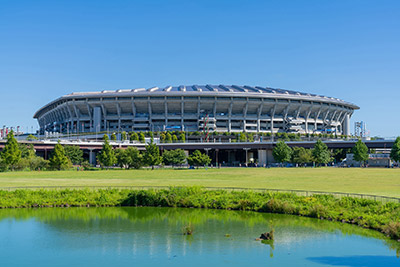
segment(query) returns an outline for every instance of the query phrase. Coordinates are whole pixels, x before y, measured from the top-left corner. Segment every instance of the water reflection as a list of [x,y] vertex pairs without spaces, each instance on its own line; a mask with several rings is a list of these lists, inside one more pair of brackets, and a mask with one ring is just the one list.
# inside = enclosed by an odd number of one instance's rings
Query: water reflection
[[[378,232],[364,229],[350,225],[294,216],[235,211],[168,208],[145,208],[122,207],[118,208],[79,208],[29,209],[0,210],[0,235],[4,237],[0,244],[0,256],[13,254],[13,249],[22,249],[11,245],[24,241],[23,247],[29,249],[29,242],[36,242],[34,246],[51,255],[66,255],[68,265],[77,264],[77,259],[81,258],[98,266],[105,266],[112,261],[121,264],[134,262],[143,265],[149,264],[174,265],[189,265],[222,264],[247,265],[249,260],[274,266],[303,262],[308,266],[322,266],[327,263],[339,266],[359,266],[349,264],[353,256],[339,257],[348,253],[367,252],[371,255],[381,255],[384,262],[400,264],[400,262],[389,249],[399,251],[399,244],[386,238]],[[264,243],[253,241],[262,233],[270,230],[275,229],[275,240]],[[193,225],[194,231],[192,236],[182,235],[182,227],[189,224]],[[15,236],[23,228],[27,236]],[[4,238],[10,240],[5,243]]]

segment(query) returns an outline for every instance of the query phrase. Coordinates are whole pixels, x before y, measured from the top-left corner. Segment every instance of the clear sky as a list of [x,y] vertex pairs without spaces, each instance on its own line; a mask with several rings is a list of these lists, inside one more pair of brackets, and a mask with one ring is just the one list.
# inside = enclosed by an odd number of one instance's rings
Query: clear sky
[[0,124],[10,126],[37,127],[36,121],[32,119],[34,112],[47,103],[63,95],[76,91],[86,91],[109,90],[171,85],[218,84],[255,85],[289,89],[337,97],[358,105],[362,108],[354,113],[352,121],[364,120],[372,136],[378,135],[387,137],[400,135],[400,1],[336,0],[251,1],[181,0],[103,1],[99,0],[87,1],[80,0],[44,1],[0,0]]

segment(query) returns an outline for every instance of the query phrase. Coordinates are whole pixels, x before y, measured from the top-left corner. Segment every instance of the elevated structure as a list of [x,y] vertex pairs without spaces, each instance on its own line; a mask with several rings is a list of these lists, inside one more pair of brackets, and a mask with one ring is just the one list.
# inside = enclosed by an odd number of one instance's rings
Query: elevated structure
[[72,133],[111,131],[160,131],[171,130],[194,131],[244,132],[266,132],[323,133],[350,134],[350,118],[354,111],[360,108],[351,103],[335,98],[294,91],[255,86],[219,85],[160,87],[123,90],[80,93],[74,93],[63,96],[49,103],[36,112],[34,117],[38,120],[42,134],[46,131],[53,132]]

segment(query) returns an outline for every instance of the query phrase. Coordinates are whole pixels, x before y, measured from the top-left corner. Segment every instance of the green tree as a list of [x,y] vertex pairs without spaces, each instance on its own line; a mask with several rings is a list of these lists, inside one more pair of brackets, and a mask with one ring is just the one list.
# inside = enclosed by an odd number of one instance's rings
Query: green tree
[[395,141],[391,150],[390,156],[393,161],[400,162],[400,137],[397,137]]
[[35,136],[31,134],[29,134],[26,139],[28,141],[32,141],[37,140],[39,139]]
[[186,155],[184,150],[180,149],[175,149],[177,150],[168,150],[164,151],[163,156],[163,161],[165,165],[173,165],[173,166],[177,165],[181,165],[185,163],[186,159]]
[[176,134],[172,135],[172,141],[173,143],[177,143],[178,141],[178,139],[176,135],[174,135]]
[[368,148],[365,143],[364,144],[360,138],[356,143],[352,150],[354,160],[360,162],[360,165],[364,165],[367,160],[368,160],[369,156],[368,152]]
[[52,155],[52,156],[49,161],[50,168],[56,170],[63,170],[67,169],[71,167],[71,162],[66,155],[64,148],[60,143],[57,143],[54,148]]
[[125,150],[126,149],[116,149],[115,152],[116,159],[116,163],[117,163],[119,167],[124,168],[129,168],[129,162],[130,160],[128,155]]
[[166,139],[166,135],[163,131],[160,135],[160,142],[163,143],[164,143]]
[[144,156],[144,163],[147,165],[152,167],[152,171],[154,168],[154,166],[159,164],[162,162],[162,158],[160,155],[159,149],[155,143],[151,142],[150,144],[146,145],[146,150]]
[[292,157],[292,162],[296,164],[304,165],[313,161],[312,156],[311,150],[310,149],[306,149],[303,147],[295,147],[293,148]]
[[208,165],[211,161],[211,158],[207,155],[202,153],[198,150],[195,150],[187,159],[189,165],[196,166],[196,167]]
[[140,132],[139,135],[139,140],[141,143],[145,143],[145,136],[143,132]]
[[70,145],[64,147],[65,153],[66,155],[72,163],[72,164],[77,165],[81,164],[83,161],[83,150],[81,150],[79,146],[70,146]]
[[130,135],[130,141],[138,141],[139,139],[138,134],[135,132],[131,132]]
[[312,151],[312,155],[314,160],[318,165],[325,164],[329,163],[332,160],[330,152],[328,149],[327,145],[323,143],[320,139],[318,139]]
[[246,142],[247,140],[246,134],[242,132],[240,133],[239,133],[238,137],[238,141],[241,142]]
[[100,164],[101,165],[107,167],[113,166],[116,162],[116,157],[112,147],[109,143],[108,138],[109,137],[105,134],[103,137],[104,142],[103,145],[102,149],[97,157]]
[[125,150],[125,152],[126,154],[129,159],[128,163],[128,167],[131,168],[140,169],[143,165],[143,158],[139,150],[135,147],[130,147]]
[[185,143],[186,139],[185,133],[183,132],[182,131],[179,135],[179,140],[183,143]]
[[111,135],[111,139],[112,141],[116,141],[117,139],[117,137],[115,133],[112,133]]
[[291,160],[291,156],[292,150],[284,141],[279,141],[273,149],[272,153],[274,158],[276,162],[281,163],[289,162]]
[[254,134],[252,133],[248,133],[247,136],[248,142],[254,142]]
[[21,158],[30,158],[34,156],[36,156],[35,150],[33,145],[31,144],[28,145],[26,144],[19,143],[19,148],[21,152]]
[[150,138],[150,142],[154,142],[154,134],[151,130],[149,133],[148,131],[148,135]]
[[172,137],[171,133],[167,132],[166,135],[165,142],[168,143],[172,143]]
[[127,134],[124,130],[121,134],[121,141],[123,141],[127,140]]
[[1,155],[5,165],[11,167],[13,170],[15,165],[18,163],[21,158],[21,151],[18,144],[17,140],[15,139],[13,131],[11,131],[7,136],[7,141],[3,150],[2,155]]

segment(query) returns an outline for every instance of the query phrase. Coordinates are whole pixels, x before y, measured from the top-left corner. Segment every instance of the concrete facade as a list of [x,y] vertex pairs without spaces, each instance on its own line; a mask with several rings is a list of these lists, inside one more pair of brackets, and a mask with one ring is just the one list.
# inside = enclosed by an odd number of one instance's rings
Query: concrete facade
[[207,130],[222,132],[262,132],[325,133],[350,134],[350,118],[357,106],[339,99],[287,90],[264,87],[212,85],[198,86],[184,86],[159,88],[107,91],[84,93],[73,93],[62,97],[46,105],[35,113],[34,117],[38,120],[41,132],[52,132],[73,133],[111,131],[166,131],[170,130],[199,131]]

